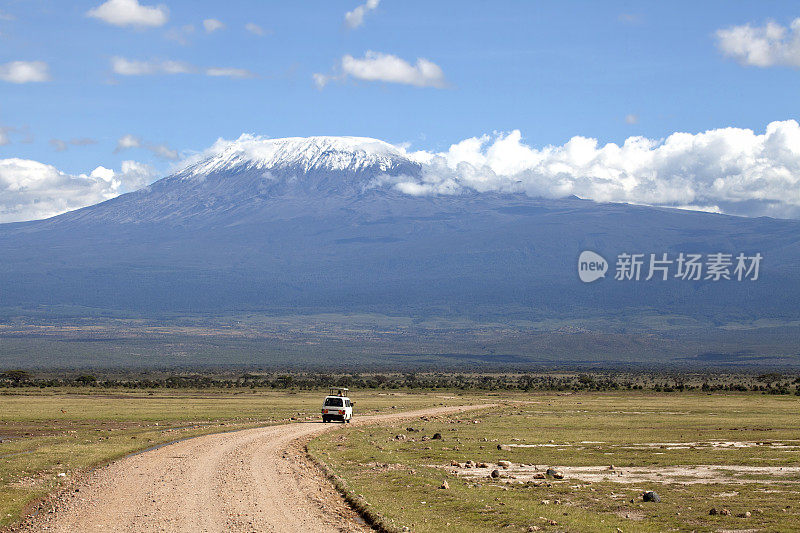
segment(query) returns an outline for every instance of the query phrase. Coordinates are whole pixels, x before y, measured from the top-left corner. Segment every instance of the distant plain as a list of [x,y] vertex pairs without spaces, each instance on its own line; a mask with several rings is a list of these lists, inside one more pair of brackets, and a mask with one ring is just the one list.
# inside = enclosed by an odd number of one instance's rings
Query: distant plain
[[162,368],[235,367],[265,369],[456,370],[466,368],[474,370],[572,368],[651,368],[655,367],[722,368],[800,367],[800,353],[797,348],[800,323],[779,319],[713,321],[675,315],[620,313],[616,316],[573,318],[546,317],[510,320],[506,324],[487,317],[454,315],[410,316],[367,313],[266,314],[257,312],[222,315],[184,315],[144,316],[75,310],[65,313],[34,314],[5,310],[0,316],[0,369],[27,368]]

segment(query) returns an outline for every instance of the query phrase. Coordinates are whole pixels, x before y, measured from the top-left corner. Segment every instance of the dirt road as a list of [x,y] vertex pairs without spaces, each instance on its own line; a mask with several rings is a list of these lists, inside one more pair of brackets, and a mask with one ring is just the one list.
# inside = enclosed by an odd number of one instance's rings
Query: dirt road
[[[36,518],[26,531],[82,532],[122,531],[127,532],[224,532],[370,531],[317,470],[306,462],[297,441],[343,427],[337,424],[295,423],[194,438],[126,458],[94,472],[87,484],[60,498],[55,511]],[[354,419],[354,426],[424,415],[447,414],[485,406],[442,407],[387,415],[367,416]]]

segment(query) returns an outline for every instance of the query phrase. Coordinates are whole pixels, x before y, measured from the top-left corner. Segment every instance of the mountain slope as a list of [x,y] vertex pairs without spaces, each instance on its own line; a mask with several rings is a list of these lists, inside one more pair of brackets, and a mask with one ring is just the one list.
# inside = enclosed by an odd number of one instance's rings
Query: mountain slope
[[[48,220],[0,226],[0,248],[5,253],[0,269],[0,294],[7,317],[22,309],[84,307],[142,314],[260,312],[271,313],[374,312],[407,317],[468,316],[496,322],[591,317],[679,316],[719,324],[768,318],[785,322],[800,320],[800,222],[787,220],[749,219],[704,213],[566,199],[538,199],[519,194],[476,193],[430,196],[406,196],[391,185],[398,179],[424,180],[421,166],[387,144],[368,138],[323,138],[267,140],[245,138],[220,148],[202,160],[140,191]],[[759,281],[614,281],[616,255],[623,253],[761,253],[764,258]],[[590,285],[578,281],[576,260],[583,249],[601,253],[611,264],[606,278]]]

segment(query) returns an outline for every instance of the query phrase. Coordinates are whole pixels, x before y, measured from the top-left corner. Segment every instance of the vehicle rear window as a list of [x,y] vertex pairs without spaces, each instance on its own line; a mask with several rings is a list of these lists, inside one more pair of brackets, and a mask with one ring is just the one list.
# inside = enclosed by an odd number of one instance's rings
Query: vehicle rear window
[[325,406],[343,407],[343,400],[340,398],[327,398],[325,401]]

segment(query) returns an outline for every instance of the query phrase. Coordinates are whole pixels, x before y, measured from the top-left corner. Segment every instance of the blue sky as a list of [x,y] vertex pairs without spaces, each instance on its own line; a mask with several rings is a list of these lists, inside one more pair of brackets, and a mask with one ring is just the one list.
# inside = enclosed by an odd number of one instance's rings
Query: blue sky
[[[659,138],[676,131],[696,132],[730,125],[761,130],[768,122],[797,117],[800,76],[796,70],[747,68],[723,56],[715,45],[714,32],[723,27],[771,19],[787,25],[800,11],[791,2],[429,2],[384,0],[357,29],[346,29],[343,16],[360,1],[271,2],[163,0],[170,13],[166,25],[152,28],[116,27],[85,15],[101,1],[0,1],[0,9],[16,19],[0,23],[0,63],[16,60],[48,62],[52,82],[0,85],[0,125],[29,130],[32,144],[15,142],[0,149],[0,156],[33,158],[72,172],[84,172],[99,164],[114,168],[131,153],[112,154],[118,138],[128,133],[181,150],[202,150],[219,137],[237,137],[242,131],[277,136],[346,134],[368,136],[438,150],[462,139],[494,131],[520,130],[531,145],[560,144],[577,134],[618,142],[633,134]],[[316,89],[311,74],[330,71],[342,55],[362,56],[368,49],[412,60],[422,56],[440,65],[450,86],[443,89],[351,80]],[[136,60],[173,59],[197,65],[245,68],[259,77],[244,79],[220,79],[194,74],[125,76],[111,74],[110,60],[114,55]],[[96,138],[99,144],[55,152],[49,139]],[[188,25],[195,27],[184,45],[166,37],[169,31]],[[206,35],[201,22],[211,17],[228,27]],[[243,29],[248,21],[260,25],[268,34],[259,37]],[[638,124],[626,124],[626,115],[637,115]]]
[[[619,144],[632,135],[661,140],[676,131],[696,132],[727,127],[749,128],[761,133],[769,122],[797,118],[800,73],[790,59],[759,65],[722,50],[717,30],[750,24],[757,27],[771,21],[788,28],[800,10],[793,2],[629,2],[445,1],[383,0],[373,9],[366,9],[362,26],[349,28],[344,16],[366,0],[273,2],[263,1],[139,0],[138,7],[158,10],[162,18],[144,25],[117,24],[88,14],[104,1],[0,0],[0,67],[17,61],[46,63],[46,81],[22,83],[0,81],[0,124],[9,142],[0,148],[0,158],[23,158],[45,163],[69,174],[87,173],[99,165],[117,170],[125,159],[150,165],[160,174],[169,170],[174,158],[205,149],[218,138],[237,138],[243,131],[267,136],[350,135],[374,137],[431,151],[446,151],[450,145],[470,137],[519,129],[527,146],[561,145],[577,134]],[[369,51],[398,58],[413,67],[420,57],[440,68],[441,78],[422,87],[402,82],[370,81],[342,73],[345,55],[361,61]],[[115,57],[155,71],[149,74],[123,75],[112,71]],[[208,68],[240,69],[244,77],[207,76]],[[115,151],[125,135],[137,138],[138,147]],[[164,73],[166,61],[178,64],[192,73]],[[211,18],[225,26],[208,34],[202,21]],[[312,79],[315,73],[331,77],[322,89]],[[263,30],[260,36],[244,27],[253,23]]]

